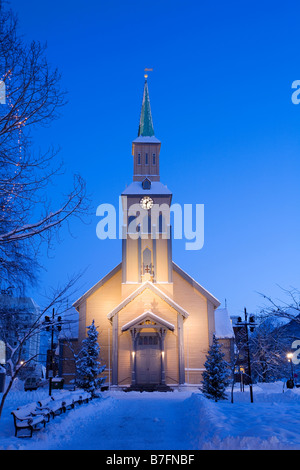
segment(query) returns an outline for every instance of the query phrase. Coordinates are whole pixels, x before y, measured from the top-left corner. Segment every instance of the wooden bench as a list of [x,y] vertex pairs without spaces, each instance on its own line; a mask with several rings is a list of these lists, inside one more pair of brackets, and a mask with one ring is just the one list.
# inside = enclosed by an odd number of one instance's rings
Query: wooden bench
[[21,410],[21,408],[23,412],[28,411],[28,414],[32,414],[33,416],[38,415],[44,415],[45,419],[46,417],[47,423],[50,419],[50,415],[51,415],[48,409],[40,407],[38,403],[37,402],[34,402],[30,403],[21,407],[18,407],[17,410]]
[[39,409],[42,411],[47,409],[53,418],[55,415],[60,414],[68,409],[75,407],[75,400],[71,393],[68,392],[65,394],[62,393],[54,396],[48,397],[46,399],[38,401]]
[[45,428],[46,420],[45,415],[41,414],[37,414],[28,407],[25,406],[11,412],[12,416],[13,414],[15,429],[15,437],[17,437],[18,431],[28,429],[30,430],[30,435],[18,436],[21,437],[32,437],[33,431],[41,429],[41,424]]
[[71,395],[73,394],[68,393],[68,394],[60,398],[62,400],[63,410],[64,412],[68,409],[76,407],[75,406],[75,401],[73,396]]
[[41,400],[19,407],[10,413],[13,415],[15,428],[15,434],[16,438],[19,430],[28,429],[30,430],[30,436],[26,435],[17,437],[32,437],[33,431],[40,429],[42,424],[45,427],[46,422],[49,422],[51,416],[54,418],[56,414],[60,414],[70,408],[74,408],[76,403],[80,404],[85,403],[92,399],[92,394],[81,390],[71,392],[59,393]]
[[55,415],[60,414],[64,411],[64,407],[62,401],[62,399],[55,399],[53,398],[55,397],[51,396],[45,399],[38,401],[39,408],[46,411],[54,418]]
[[79,390],[81,391],[76,391],[72,392],[72,395],[75,402],[76,403],[82,404],[83,403],[87,403],[92,397],[91,393],[83,391]]

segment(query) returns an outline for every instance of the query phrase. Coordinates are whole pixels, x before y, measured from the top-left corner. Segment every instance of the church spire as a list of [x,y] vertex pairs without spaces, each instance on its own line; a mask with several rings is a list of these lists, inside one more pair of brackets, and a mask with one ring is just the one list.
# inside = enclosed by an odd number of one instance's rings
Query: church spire
[[154,131],[151,111],[148,86],[147,81],[147,75],[145,75],[145,79],[142,104],[139,127],[138,136],[132,143],[132,154],[134,158],[134,168],[133,181],[137,181],[142,182],[146,180],[153,181],[160,181],[159,168],[159,159],[161,143],[154,135]]
[[145,79],[143,97],[141,112],[140,119],[138,134],[138,136],[149,137],[155,136],[154,135],[154,131],[152,118],[150,102],[148,86],[147,79],[148,75],[145,75]]

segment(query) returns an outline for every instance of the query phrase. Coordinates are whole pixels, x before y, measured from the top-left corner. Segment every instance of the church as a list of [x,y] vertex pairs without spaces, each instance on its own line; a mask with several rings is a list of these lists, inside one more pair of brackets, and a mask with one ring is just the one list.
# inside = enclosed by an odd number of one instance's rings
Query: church
[[122,238],[122,261],[75,302],[74,306],[79,315],[79,344],[86,335],[86,328],[94,319],[99,333],[98,339],[101,350],[101,362],[106,365],[105,375],[108,387],[119,389],[147,390],[151,389],[160,390],[199,385],[201,381],[207,354],[214,335],[220,340],[228,361],[232,352],[234,335],[227,309],[220,309],[220,302],[209,292],[172,260],[172,236],[165,236],[166,227],[161,216],[155,226],[155,237],[152,222],[137,227],[134,234],[130,228],[132,219],[130,208],[139,205],[144,212],[149,214],[155,205],[170,207],[173,193],[160,180],[160,158],[161,142],[155,137],[150,102],[147,75],[145,75],[143,97],[137,138],[132,142],[133,172],[132,183],[126,187],[121,196],[126,203],[125,217],[127,218],[126,232]]

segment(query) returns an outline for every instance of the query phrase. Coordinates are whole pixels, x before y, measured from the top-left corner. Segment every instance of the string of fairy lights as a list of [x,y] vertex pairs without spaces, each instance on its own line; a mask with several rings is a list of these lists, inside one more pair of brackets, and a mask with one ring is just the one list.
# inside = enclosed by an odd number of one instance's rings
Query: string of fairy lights
[[[26,124],[28,117],[25,117],[22,121],[19,114],[20,110],[18,108],[13,116],[12,116],[15,121],[15,126],[17,129],[17,138],[18,158],[14,164],[15,166],[14,175],[17,176],[22,160],[23,156],[22,137],[23,128]],[[3,196],[2,205],[2,210],[3,216],[8,213],[12,211],[14,200],[14,196],[16,196],[16,189],[17,183],[14,177],[12,184],[6,184],[5,193],[7,193]],[[8,70],[2,77],[1,80],[5,85],[5,104],[3,105],[10,109],[7,115],[14,109],[14,104],[12,99],[10,90],[11,88],[12,74],[12,70]],[[22,184],[19,189],[22,190]]]

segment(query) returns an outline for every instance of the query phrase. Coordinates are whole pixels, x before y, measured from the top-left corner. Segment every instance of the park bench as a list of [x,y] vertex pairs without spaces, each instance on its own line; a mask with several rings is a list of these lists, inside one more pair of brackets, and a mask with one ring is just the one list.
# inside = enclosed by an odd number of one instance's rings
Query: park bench
[[92,394],[89,392],[83,392],[82,397],[83,401],[87,403],[88,402],[92,399]]
[[[45,426],[46,422],[46,417],[42,414],[36,414],[34,410],[32,410],[28,405],[12,411],[11,414],[13,415],[15,428],[15,437],[17,437],[18,431],[27,429],[30,430],[30,438],[34,430],[38,430]],[[20,437],[27,437],[29,435],[19,436]]]
[[44,410],[48,410],[54,419],[55,414],[56,415],[66,411],[67,409],[74,408],[76,402],[74,398],[72,393],[66,392],[68,393],[60,393],[54,396],[48,397],[45,399],[38,401],[39,408],[43,411]]
[[46,398],[38,401],[39,409],[48,411],[53,418],[54,418],[55,415],[60,414],[64,411],[65,411],[62,398],[58,399],[56,399],[52,396],[50,396]]
[[87,403],[92,397],[92,393],[80,390],[78,391],[71,392],[75,403],[80,403],[78,404]]
[[45,415],[43,416],[47,419],[47,423],[50,419],[50,413],[48,409],[40,407],[38,403],[34,402],[33,402],[17,408],[17,410],[21,410],[24,412],[28,411],[28,414],[32,414],[33,416],[38,415]]
[[75,406],[75,402],[73,397],[72,394],[68,393],[68,394],[58,398],[62,400],[63,410],[64,412],[68,409],[76,407]]
[[19,407],[11,413],[13,415],[15,428],[15,434],[16,438],[19,430],[30,429],[30,436],[26,435],[17,437],[31,437],[34,430],[42,429],[40,425],[45,426],[46,422],[49,422],[51,416],[54,418],[56,414],[60,414],[70,408],[74,408],[76,403],[80,404],[85,403],[92,399],[92,394],[81,390],[72,392],[58,393],[53,396],[50,396],[37,402],[33,402],[23,406]]

